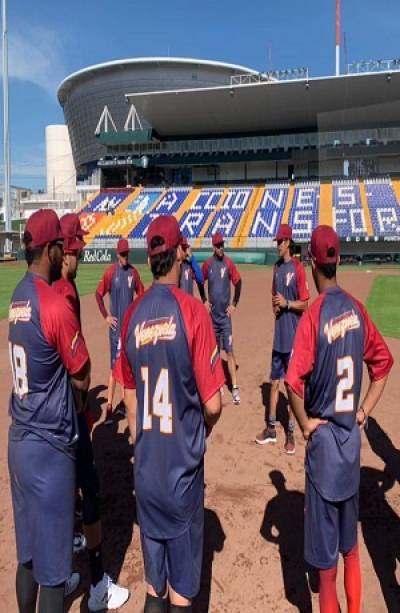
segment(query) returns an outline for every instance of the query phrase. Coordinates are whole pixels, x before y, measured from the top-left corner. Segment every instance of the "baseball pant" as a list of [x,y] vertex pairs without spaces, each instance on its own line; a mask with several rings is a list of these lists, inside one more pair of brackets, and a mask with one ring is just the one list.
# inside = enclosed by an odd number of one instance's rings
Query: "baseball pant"
[[213,324],[218,346],[220,350],[222,348],[226,352],[230,354],[233,350],[232,322],[230,317],[227,316],[222,319],[215,321],[213,319]]
[[278,380],[283,379],[285,375],[288,368],[291,353],[283,353],[278,351],[272,350],[271,369],[271,380],[274,381]]
[[18,562],[22,565],[32,560],[34,580],[42,586],[57,586],[70,578],[72,567],[72,546],[74,527],[75,489],[75,460],[56,448],[46,441],[34,435],[27,435],[23,440],[9,440],[8,457],[16,537]]
[[204,522],[204,508],[202,502],[195,513],[190,525],[184,533],[176,538],[165,540],[155,540],[141,533],[141,540],[144,563],[146,582],[151,585],[160,597],[165,593],[167,583],[179,594],[188,599],[193,599],[198,593],[200,588],[203,548]]
[[337,565],[339,552],[343,554],[349,552],[357,541],[357,527],[359,504],[359,497],[358,492],[348,500],[337,502],[331,502],[323,499],[306,474],[305,497],[304,555],[306,562],[318,569],[322,570],[331,568]]

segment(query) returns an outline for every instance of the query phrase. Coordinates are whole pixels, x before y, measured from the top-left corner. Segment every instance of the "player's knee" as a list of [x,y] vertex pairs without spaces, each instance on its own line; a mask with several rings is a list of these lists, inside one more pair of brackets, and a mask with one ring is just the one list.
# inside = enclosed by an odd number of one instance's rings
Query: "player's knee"
[[84,525],[89,526],[94,524],[100,520],[98,496],[95,492],[85,492],[83,495],[82,507],[83,523]]
[[153,596],[147,593],[145,603],[144,609],[144,613],[168,613],[169,609],[169,603],[167,598],[162,598]]

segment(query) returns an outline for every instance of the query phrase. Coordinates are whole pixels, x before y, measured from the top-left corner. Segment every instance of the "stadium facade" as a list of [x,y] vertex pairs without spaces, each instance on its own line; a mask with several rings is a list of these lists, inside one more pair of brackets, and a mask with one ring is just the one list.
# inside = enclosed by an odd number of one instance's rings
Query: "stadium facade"
[[79,183],[100,182],[102,190],[82,211],[82,219],[90,233],[88,240],[94,248],[104,248],[120,236],[127,237],[133,246],[143,246],[148,225],[155,215],[169,211],[177,216],[185,233],[197,247],[208,247],[214,231],[221,230],[232,248],[258,249],[270,247],[278,224],[283,221],[291,222],[297,241],[307,242],[316,223],[334,224],[342,239],[356,249],[359,242],[369,242],[368,250],[394,251],[387,243],[400,240],[400,71],[395,69],[330,77],[310,78],[304,70],[302,77],[262,73],[240,66],[203,60],[170,58],[140,58],[92,66],[67,77],[59,87],[58,97],[64,111]]

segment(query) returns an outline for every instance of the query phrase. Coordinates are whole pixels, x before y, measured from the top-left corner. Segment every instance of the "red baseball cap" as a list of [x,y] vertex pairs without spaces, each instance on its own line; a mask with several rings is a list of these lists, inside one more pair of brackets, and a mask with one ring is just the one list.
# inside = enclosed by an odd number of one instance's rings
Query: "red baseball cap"
[[[149,256],[153,256],[175,248],[182,243],[182,236],[179,225],[175,217],[171,215],[160,215],[152,221],[147,230],[147,238],[148,252]],[[163,244],[152,249],[151,244],[153,237],[159,237],[164,240]]]
[[81,250],[85,247],[85,243],[83,240],[84,235],[89,234],[81,226],[79,216],[75,213],[70,213],[60,217],[60,224],[64,240],[64,253],[74,253]]
[[312,233],[309,251],[311,258],[318,264],[337,264],[340,253],[340,243],[339,238],[335,230],[331,226],[325,225],[319,225]]
[[128,240],[126,239],[124,239],[120,238],[117,244],[117,253],[120,254],[124,253],[128,253],[130,249],[129,246]]
[[276,235],[275,239],[276,241],[283,240],[292,240],[292,229],[290,225],[288,224],[281,224],[278,229],[277,235]]
[[30,249],[43,246],[56,241],[64,241],[59,219],[54,210],[50,209],[40,209],[31,215],[26,224],[23,240],[27,248]]
[[223,236],[219,231],[212,236],[212,244],[213,246],[217,246],[223,244],[224,242],[224,238]]

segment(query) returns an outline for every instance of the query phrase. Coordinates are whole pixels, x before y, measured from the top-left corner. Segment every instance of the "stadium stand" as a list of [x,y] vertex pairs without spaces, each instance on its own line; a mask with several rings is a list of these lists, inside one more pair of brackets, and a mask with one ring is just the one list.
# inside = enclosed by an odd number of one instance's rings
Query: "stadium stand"
[[365,213],[361,200],[360,188],[358,180],[342,180],[333,182],[333,225],[341,238],[354,237],[364,238],[369,236],[367,228]]
[[374,236],[384,237],[382,236],[400,238],[400,208],[395,196],[391,183],[389,179],[376,179],[374,180],[365,181],[365,187],[368,206],[370,212]]
[[149,224],[156,215],[169,213],[175,215],[180,222],[183,234],[197,247],[202,245],[209,246],[212,234],[218,230],[225,236],[229,247],[251,247],[272,241],[280,223],[285,222],[292,224],[295,240],[304,242],[310,239],[312,229],[319,223],[333,224],[342,240],[383,238],[400,239],[400,181],[380,178],[363,181],[347,179],[320,182],[314,181],[291,183],[285,182],[268,184],[261,186],[238,186],[205,188],[187,187],[165,189],[159,188],[137,188],[133,190],[104,190],[84,206],[80,214],[83,227],[89,231],[87,242],[97,239],[106,244],[122,236],[142,244]]

